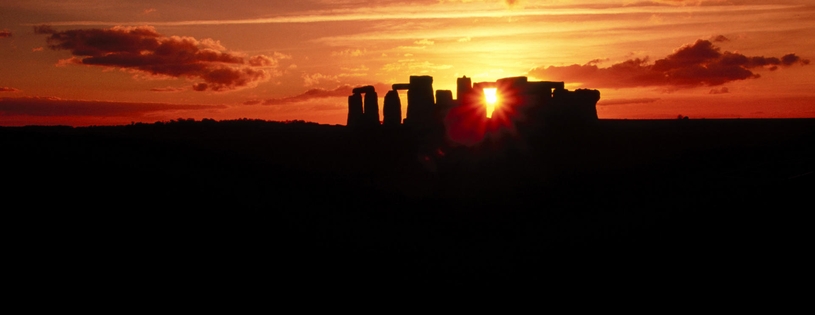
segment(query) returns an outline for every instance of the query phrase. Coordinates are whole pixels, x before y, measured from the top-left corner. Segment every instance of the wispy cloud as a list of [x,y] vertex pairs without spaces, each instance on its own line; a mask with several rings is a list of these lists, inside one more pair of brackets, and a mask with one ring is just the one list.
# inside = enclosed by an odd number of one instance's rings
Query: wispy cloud
[[621,105],[636,104],[653,103],[661,99],[658,98],[635,98],[633,99],[619,99],[601,100],[596,104],[599,106],[606,106]]
[[151,88],[150,91],[157,92],[178,92],[186,90],[187,89],[176,87],[166,87],[162,88]]
[[[54,21],[46,24],[57,26],[97,26],[132,25],[177,26],[260,24],[303,23],[392,20],[446,19],[477,18],[498,18],[540,16],[579,15],[610,15],[654,12],[654,6],[609,6],[602,8],[570,7],[530,7],[520,10],[503,10],[497,9],[493,6],[479,6],[465,4],[451,5],[436,5],[430,9],[425,5],[415,5],[387,6],[315,11],[305,14],[287,15],[262,18],[205,20],[167,21],[140,21],[136,22],[118,21]],[[783,5],[767,4],[765,5],[733,5],[711,6],[662,6],[657,10],[661,13],[680,13],[717,12],[724,14],[745,11],[761,11],[785,9],[800,7],[800,5]]]
[[434,45],[435,43],[434,41],[426,39],[422,39],[414,42],[415,45],[428,46]]
[[337,51],[333,51],[330,56],[346,56],[357,57],[365,55],[368,51],[365,49],[345,49],[347,50]]
[[50,97],[24,97],[22,98],[0,98],[0,113],[8,115],[51,116],[81,116],[104,117],[117,116],[115,117],[138,116],[153,112],[184,110],[201,110],[224,109],[225,105],[187,105],[163,103],[144,103],[74,100],[69,100]]
[[[244,102],[245,105],[254,105],[258,104],[269,105],[279,105],[297,103],[334,97],[346,97],[352,94],[352,91],[355,86],[348,84],[343,84],[334,89],[322,89],[320,88],[310,89],[298,95],[280,98],[267,99],[262,101],[255,99]],[[390,90],[391,86],[381,83],[374,84],[374,88],[384,94],[384,91]]]
[[[397,71],[407,71],[423,73],[430,73],[434,70],[443,70],[452,68],[454,66],[447,64],[437,64],[427,61],[420,61],[413,59],[403,59],[396,62],[385,64],[382,68],[382,70],[390,72]],[[407,54],[404,56],[408,57],[412,56],[412,54]]]
[[319,83],[327,81],[338,82],[338,77],[335,75],[325,75],[321,73],[315,73],[311,74],[303,74],[302,77],[304,81],[304,86],[308,87],[319,84]]

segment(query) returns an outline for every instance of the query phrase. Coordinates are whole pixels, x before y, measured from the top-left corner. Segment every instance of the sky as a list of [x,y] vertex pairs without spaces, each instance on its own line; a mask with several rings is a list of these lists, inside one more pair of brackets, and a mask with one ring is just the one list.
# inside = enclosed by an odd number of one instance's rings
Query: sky
[[346,124],[347,98],[354,86],[375,85],[381,101],[391,84],[408,82],[411,75],[433,75],[435,89],[455,90],[456,78],[466,75],[475,82],[494,81],[503,77],[526,76],[531,80],[566,82],[567,89],[588,88],[602,92],[597,108],[600,119],[747,118],[815,118],[815,36],[815,4],[810,0],[661,0],[651,1],[617,0],[598,1],[578,0],[420,0],[416,1],[308,0],[294,1],[130,0],[5,0],[0,3],[0,126],[37,125],[114,125],[187,118],[289,120],[304,120],[327,124]]

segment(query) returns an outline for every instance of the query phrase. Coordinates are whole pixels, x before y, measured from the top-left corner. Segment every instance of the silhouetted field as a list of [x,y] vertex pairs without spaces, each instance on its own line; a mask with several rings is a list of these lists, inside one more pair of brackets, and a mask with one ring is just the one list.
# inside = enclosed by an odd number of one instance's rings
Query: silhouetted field
[[550,128],[533,135],[510,135],[470,147],[419,137],[405,130],[350,130],[342,126],[252,121],[188,121],[108,127],[0,127],[6,213],[14,213],[15,242],[21,248],[21,257],[50,276],[70,278],[106,274],[121,281],[149,281],[157,277],[189,283],[209,283],[232,277],[244,279],[266,278],[303,285],[339,281],[428,282],[536,281],[540,279],[570,279],[590,275],[613,275],[626,278],[658,276],[658,282],[705,274],[734,283],[774,277],[793,277],[807,262],[815,172],[815,120],[604,120],[584,128]]

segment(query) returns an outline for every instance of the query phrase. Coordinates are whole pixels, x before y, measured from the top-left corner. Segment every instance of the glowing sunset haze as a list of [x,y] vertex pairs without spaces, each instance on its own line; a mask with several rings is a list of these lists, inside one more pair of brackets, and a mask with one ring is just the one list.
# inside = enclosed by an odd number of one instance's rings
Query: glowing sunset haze
[[364,1],[360,0],[248,1],[133,1],[111,0],[56,1],[4,0],[0,4],[0,126],[37,125],[112,125],[186,118],[304,120],[327,124],[346,124],[347,98],[354,86],[374,85],[382,99],[392,83],[406,82],[410,75],[433,75],[433,88],[455,90],[456,78],[466,75],[476,82],[526,75],[530,80],[565,81],[567,89],[588,88],[602,91],[597,110],[599,118],[675,118],[679,115],[695,118],[778,118],[815,117],[815,38],[815,4],[808,0],[660,0],[650,1],[484,0]]

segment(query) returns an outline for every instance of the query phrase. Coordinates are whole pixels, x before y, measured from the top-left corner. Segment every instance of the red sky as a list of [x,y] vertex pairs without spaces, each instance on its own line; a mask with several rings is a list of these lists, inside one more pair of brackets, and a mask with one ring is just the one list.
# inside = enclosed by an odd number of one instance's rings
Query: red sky
[[455,89],[456,78],[466,75],[479,82],[524,75],[533,80],[566,81],[568,89],[591,88],[602,91],[598,111],[601,118],[675,118],[679,114],[695,118],[741,117],[746,118],[815,117],[815,66],[808,61],[815,59],[815,4],[805,0],[760,1],[752,0],[571,1],[561,0],[369,1],[347,0],[279,1],[166,1],[144,0],[23,1],[5,0],[0,6],[0,126],[36,124],[105,125],[187,118],[294,120],[299,119],[329,124],[345,124],[346,98],[353,86],[374,84],[383,98],[388,85],[408,81],[409,75],[433,75],[435,89]]

